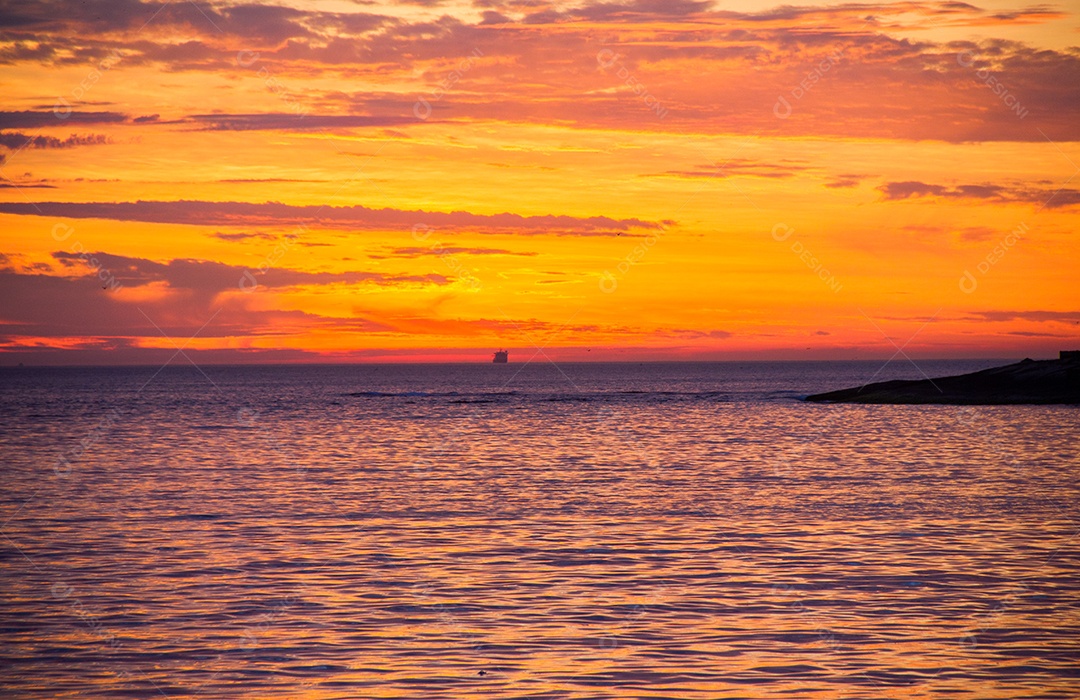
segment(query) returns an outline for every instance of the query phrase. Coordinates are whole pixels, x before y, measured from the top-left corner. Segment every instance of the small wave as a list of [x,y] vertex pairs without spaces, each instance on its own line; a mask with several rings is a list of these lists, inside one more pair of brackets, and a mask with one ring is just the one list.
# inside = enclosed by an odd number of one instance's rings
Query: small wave
[[445,399],[454,396],[473,395],[471,394],[463,394],[459,391],[353,391],[343,395],[364,399]]
[[350,392],[344,396],[357,397],[389,398],[396,397],[431,397],[455,395],[457,392],[451,392],[446,394],[442,394],[426,392],[390,392],[368,391],[363,391],[359,392]]
[[453,391],[447,392],[429,392],[417,391],[395,392],[365,391],[345,393],[344,396],[362,398],[446,398],[480,396],[512,396],[517,394],[517,391],[503,392],[482,392],[478,394],[474,393],[465,393]]
[[473,392],[467,393],[453,391],[449,392],[424,392],[418,391],[400,392],[363,391],[346,393],[344,397],[375,399],[446,400],[452,404],[492,403],[509,399],[524,401],[551,402],[562,402],[647,401],[678,401],[697,400],[726,402],[738,399],[738,395],[731,392],[711,391],[680,391],[662,390],[658,391],[638,390],[551,393],[547,392],[529,393],[514,391]]

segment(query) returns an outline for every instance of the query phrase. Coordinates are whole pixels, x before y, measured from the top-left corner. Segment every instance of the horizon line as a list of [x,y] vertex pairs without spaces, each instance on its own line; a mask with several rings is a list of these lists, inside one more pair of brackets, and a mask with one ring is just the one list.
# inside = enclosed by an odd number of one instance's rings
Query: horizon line
[[[894,362],[979,362],[984,361],[1017,362],[1027,359],[1035,361],[1057,360],[1057,357],[1044,358],[988,357],[912,357],[903,358],[882,356],[844,359],[699,359],[658,360],[654,359],[626,360],[530,360],[495,364],[491,360],[481,361],[448,360],[444,361],[421,360],[417,361],[363,361],[322,361],[214,362],[189,363],[194,370],[200,367],[319,367],[378,366],[400,365],[405,366],[432,365],[453,365],[472,366],[505,365],[510,366],[579,364],[765,364],[879,362],[890,364]],[[159,367],[163,370],[170,367],[183,368],[188,366],[171,361],[163,365],[158,362],[100,364],[61,363],[51,364],[29,364],[22,362],[15,364],[0,364],[0,370],[15,369],[67,368],[74,369],[146,368]]]

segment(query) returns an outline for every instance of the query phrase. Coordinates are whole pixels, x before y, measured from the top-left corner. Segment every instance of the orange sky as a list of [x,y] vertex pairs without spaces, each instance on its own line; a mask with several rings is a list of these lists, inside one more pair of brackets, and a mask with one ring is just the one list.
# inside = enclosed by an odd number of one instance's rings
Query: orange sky
[[551,359],[837,359],[890,357],[900,347],[912,357],[1046,357],[1080,345],[1080,237],[1080,15],[1072,4],[892,3],[618,2],[211,3],[99,0],[83,3],[0,3],[0,363],[163,363],[180,348],[200,361],[488,360],[493,349],[509,347],[514,361],[542,352]]

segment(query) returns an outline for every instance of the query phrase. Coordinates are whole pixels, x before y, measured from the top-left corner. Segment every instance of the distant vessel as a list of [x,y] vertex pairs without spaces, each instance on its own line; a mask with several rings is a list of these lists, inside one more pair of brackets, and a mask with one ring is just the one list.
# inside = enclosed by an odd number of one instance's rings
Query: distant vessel
[[494,353],[493,363],[502,364],[508,363],[508,350],[501,350]]

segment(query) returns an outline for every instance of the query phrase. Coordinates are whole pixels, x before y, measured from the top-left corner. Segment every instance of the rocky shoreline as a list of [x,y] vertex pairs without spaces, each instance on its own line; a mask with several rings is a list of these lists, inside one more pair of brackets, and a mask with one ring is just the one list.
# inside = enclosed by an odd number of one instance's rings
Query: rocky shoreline
[[1040,361],[1025,359],[1018,363],[967,374],[920,380],[899,380],[883,382],[807,396],[805,401],[826,403],[1007,405],[1012,404],[1080,404],[1080,352],[1061,352],[1061,359]]

